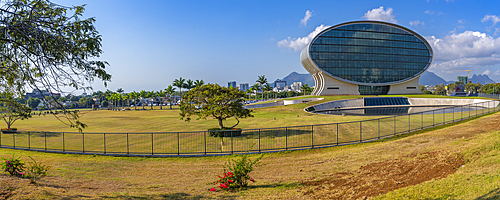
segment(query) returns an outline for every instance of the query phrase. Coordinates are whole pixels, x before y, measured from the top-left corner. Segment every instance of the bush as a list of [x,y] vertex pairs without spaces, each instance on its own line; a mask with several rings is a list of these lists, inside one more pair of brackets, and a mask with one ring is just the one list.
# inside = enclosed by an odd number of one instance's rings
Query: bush
[[25,176],[24,172],[25,166],[24,168],[25,163],[20,160],[20,156],[16,158],[13,155],[12,157],[8,159],[2,158],[4,162],[1,163],[2,168],[4,171],[9,173],[10,175],[15,176],[23,177]]
[[31,183],[35,183],[37,180],[47,176],[50,166],[47,166],[35,161],[32,157],[28,156],[32,161],[33,162],[29,162],[30,165],[26,168],[25,163],[21,161],[20,156],[16,158],[13,157],[8,159],[2,158],[5,161],[1,163],[2,169],[10,174],[10,175],[25,178],[29,178],[31,181]]
[[232,128],[234,129],[228,128],[221,129],[219,128],[210,128],[212,129],[208,129],[210,136],[215,137],[231,137],[240,136],[242,131],[241,129],[237,128]]
[[31,183],[35,183],[36,181],[37,180],[42,178],[48,175],[48,170],[52,167],[45,165],[41,164],[40,162],[36,162],[32,157],[28,156],[32,161],[31,163],[30,161],[30,165],[27,169],[27,172],[25,177],[30,179]]
[[[248,155],[246,152],[245,154],[239,155],[239,159],[229,159],[225,166],[226,168],[224,173],[222,177],[218,175],[219,180],[213,182],[208,184],[218,185],[216,186],[222,190],[230,190],[241,189],[248,185],[248,181],[255,182],[255,180],[249,176],[249,173],[254,170],[253,165],[258,164],[264,155],[263,154],[254,160],[248,159]],[[210,191],[216,191],[216,188],[211,188]]]

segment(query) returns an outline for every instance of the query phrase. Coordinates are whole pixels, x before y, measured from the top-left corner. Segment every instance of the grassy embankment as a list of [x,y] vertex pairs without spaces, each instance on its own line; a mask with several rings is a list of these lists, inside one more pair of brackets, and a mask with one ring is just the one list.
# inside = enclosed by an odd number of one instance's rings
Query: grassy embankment
[[[229,157],[163,158],[136,158],[54,154],[4,149],[0,149],[0,157],[21,156],[26,160],[28,155],[41,162],[52,166],[49,177],[44,178],[35,185],[29,184],[29,180],[13,178],[4,173],[0,174],[0,194],[7,195],[14,199],[53,199],[76,198],[133,199],[162,199],[166,198],[199,199],[225,198],[262,199],[301,199],[334,196],[336,191],[329,190],[329,185],[311,186],[301,185],[302,181],[320,181],[340,173],[351,174],[354,179],[361,167],[376,163],[385,163],[391,161],[418,161],[437,158],[445,158],[449,155],[460,155],[466,163],[453,174],[441,179],[428,180],[420,184],[398,189],[377,197],[379,199],[495,199],[500,197],[500,129],[500,113],[495,113],[478,118],[376,142],[322,149],[266,154],[261,164],[250,175],[258,181],[250,184],[250,188],[237,192],[207,192],[211,186],[205,184],[214,181],[223,170],[223,165]],[[365,191],[358,188],[367,182],[360,182],[352,188],[345,188],[343,196],[347,197]],[[410,155],[428,155],[433,157],[422,156],[416,157]],[[382,172],[372,172],[371,176]],[[250,155],[254,158],[258,155]]]

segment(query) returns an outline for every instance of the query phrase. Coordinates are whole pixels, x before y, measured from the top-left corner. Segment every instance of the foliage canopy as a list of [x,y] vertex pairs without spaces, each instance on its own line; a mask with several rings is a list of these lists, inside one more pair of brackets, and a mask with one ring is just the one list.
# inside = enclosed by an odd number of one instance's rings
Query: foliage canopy
[[218,120],[220,129],[225,129],[223,122],[226,119],[234,117],[237,121],[237,123],[229,128],[233,128],[239,124],[239,119],[249,117],[254,117],[251,114],[252,111],[243,107],[245,93],[235,88],[230,88],[222,87],[217,84],[206,84],[195,88],[186,93],[181,100],[180,107],[180,111],[181,119],[190,122],[192,114],[198,116],[197,120],[202,119],[206,119],[208,116]]
[[[49,94],[58,93],[64,93],[63,89],[68,87],[76,89],[91,90],[90,83],[96,78],[103,80],[105,85],[107,81],[111,81],[111,76],[105,71],[106,61],[101,61],[94,59],[102,54],[101,45],[101,36],[94,26],[95,18],[81,19],[84,12],[84,6],[65,7],[52,3],[47,0],[7,0],[0,3],[0,91],[5,91],[9,88],[21,95],[28,89],[39,92],[46,90]],[[78,114],[74,112],[67,112],[64,122],[81,130],[85,125],[78,121]],[[60,103],[55,101],[56,105]]]

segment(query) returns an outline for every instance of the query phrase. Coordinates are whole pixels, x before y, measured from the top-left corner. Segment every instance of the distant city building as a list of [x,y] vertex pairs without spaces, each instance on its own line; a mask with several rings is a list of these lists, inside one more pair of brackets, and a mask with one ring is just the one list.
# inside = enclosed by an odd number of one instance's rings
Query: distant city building
[[293,84],[292,82],[291,89],[291,90],[297,92],[301,92],[301,88],[303,84],[302,82],[294,82]]
[[25,99],[34,98],[43,99],[44,96],[52,96],[56,99],[57,99],[62,95],[59,93],[51,93],[46,90],[43,90],[39,91],[34,91],[31,93],[26,93],[25,95]]
[[249,88],[249,83],[240,83],[239,86],[239,90],[244,91],[246,92]]
[[463,84],[467,84],[468,82],[468,77],[466,76],[457,76],[457,81],[462,83]]
[[278,80],[280,79],[277,80],[274,82],[275,86],[278,90],[282,90],[287,84],[286,85],[286,81],[282,80]]
[[236,88],[236,81],[229,81],[228,84],[228,86],[226,87],[230,88],[231,87]]

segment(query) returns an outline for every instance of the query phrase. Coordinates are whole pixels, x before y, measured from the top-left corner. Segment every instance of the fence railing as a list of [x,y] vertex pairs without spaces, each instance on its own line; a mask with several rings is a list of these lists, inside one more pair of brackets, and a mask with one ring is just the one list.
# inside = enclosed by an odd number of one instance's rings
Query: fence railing
[[224,137],[212,137],[208,131],[186,132],[119,133],[97,133],[21,131],[13,133],[0,133],[0,147],[7,148],[51,152],[86,154],[144,156],[188,156],[223,155],[247,152],[268,152],[328,147],[373,141],[394,136],[458,121],[498,111],[499,100],[492,100],[483,102],[437,109],[423,112],[359,121],[313,125],[237,130],[224,132]]

